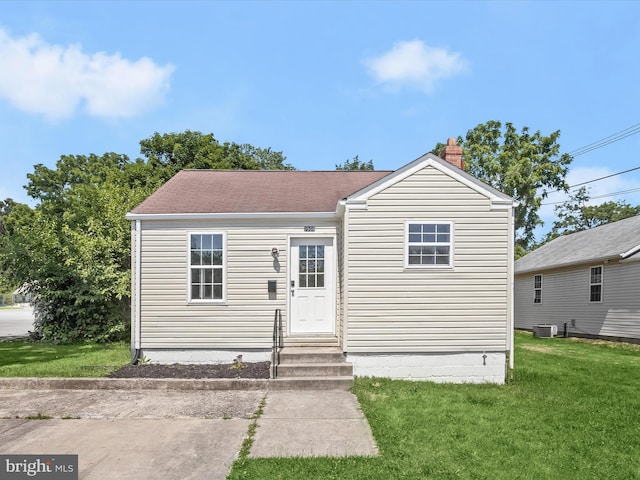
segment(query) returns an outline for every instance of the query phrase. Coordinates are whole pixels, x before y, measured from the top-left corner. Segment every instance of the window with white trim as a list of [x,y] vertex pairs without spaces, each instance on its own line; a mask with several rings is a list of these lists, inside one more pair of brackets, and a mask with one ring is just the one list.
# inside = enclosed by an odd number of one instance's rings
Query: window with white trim
[[406,249],[406,265],[409,267],[448,267],[452,266],[452,249],[453,245],[452,236],[452,222],[407,222],[406,238],[407,242]]
[[590,302],[602,302],[603,273],[603,266],[590,267]]
[[542,303],[542,280],[543,282],[542,274],[537,274],[539,275],[534,275],[534,293],[533,302],[534,304],[538,304]]
[[190,248],[189,255],[189,301],[222,301],[224,297],[224,238],[222,233],[191,233],[189,237]]

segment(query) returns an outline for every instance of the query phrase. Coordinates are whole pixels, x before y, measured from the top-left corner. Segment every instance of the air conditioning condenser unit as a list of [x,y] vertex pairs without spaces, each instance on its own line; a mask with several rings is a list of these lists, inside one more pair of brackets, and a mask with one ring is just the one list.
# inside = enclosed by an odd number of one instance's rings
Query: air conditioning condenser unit
[[542,338],[551,338],[557,335],[558,331],[557,325],[545,324],[540,325],[533,326],[533,332],[535,337]]

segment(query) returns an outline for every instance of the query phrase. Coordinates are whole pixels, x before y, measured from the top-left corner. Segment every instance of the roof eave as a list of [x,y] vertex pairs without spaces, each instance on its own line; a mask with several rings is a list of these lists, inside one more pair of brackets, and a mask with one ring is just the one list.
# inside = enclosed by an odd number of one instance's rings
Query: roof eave
[[558,264],[534,267],[522,270],[515,269],[514,272],[515,275],[552,270],[576,266],[581,265],[587,265],[600,263],[613,260],[619,260],[621,256],[615,255],[608,255],[606,256],[579,260],[577,261]]
[[239,219],[262,219],[266,220],[271,219],[334,219],[337,215],[336,211],[330,212],[254,212],[212,213],[145,213],[145,214],[129,212],[126,216],[126,220],[208,220]]
[[518,207],[521,204],[516,200],[508,199],[510,200],[496,198],[492,198],[491,200],[491,204],[492,208],[499,209],[505,209],[514,208]]

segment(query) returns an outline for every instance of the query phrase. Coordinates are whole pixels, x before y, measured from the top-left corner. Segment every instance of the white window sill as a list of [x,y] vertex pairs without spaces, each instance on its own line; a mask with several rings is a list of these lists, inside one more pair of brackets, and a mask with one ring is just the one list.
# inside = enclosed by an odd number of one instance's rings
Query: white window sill
[[224,306],[227,305],[227,301],[225,300],[192,300],[187,302],[187,306],[194,305],[220,305]]

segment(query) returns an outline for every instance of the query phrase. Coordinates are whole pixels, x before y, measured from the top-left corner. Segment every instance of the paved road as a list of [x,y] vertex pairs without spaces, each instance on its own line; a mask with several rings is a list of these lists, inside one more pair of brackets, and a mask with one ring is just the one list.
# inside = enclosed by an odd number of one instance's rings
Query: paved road
[[9,338],[24,337],[28,335],[28,331],[33,330],[33,320],[34,322],[33,310],[31,307],[15,308],[0,308],[0,339]]

